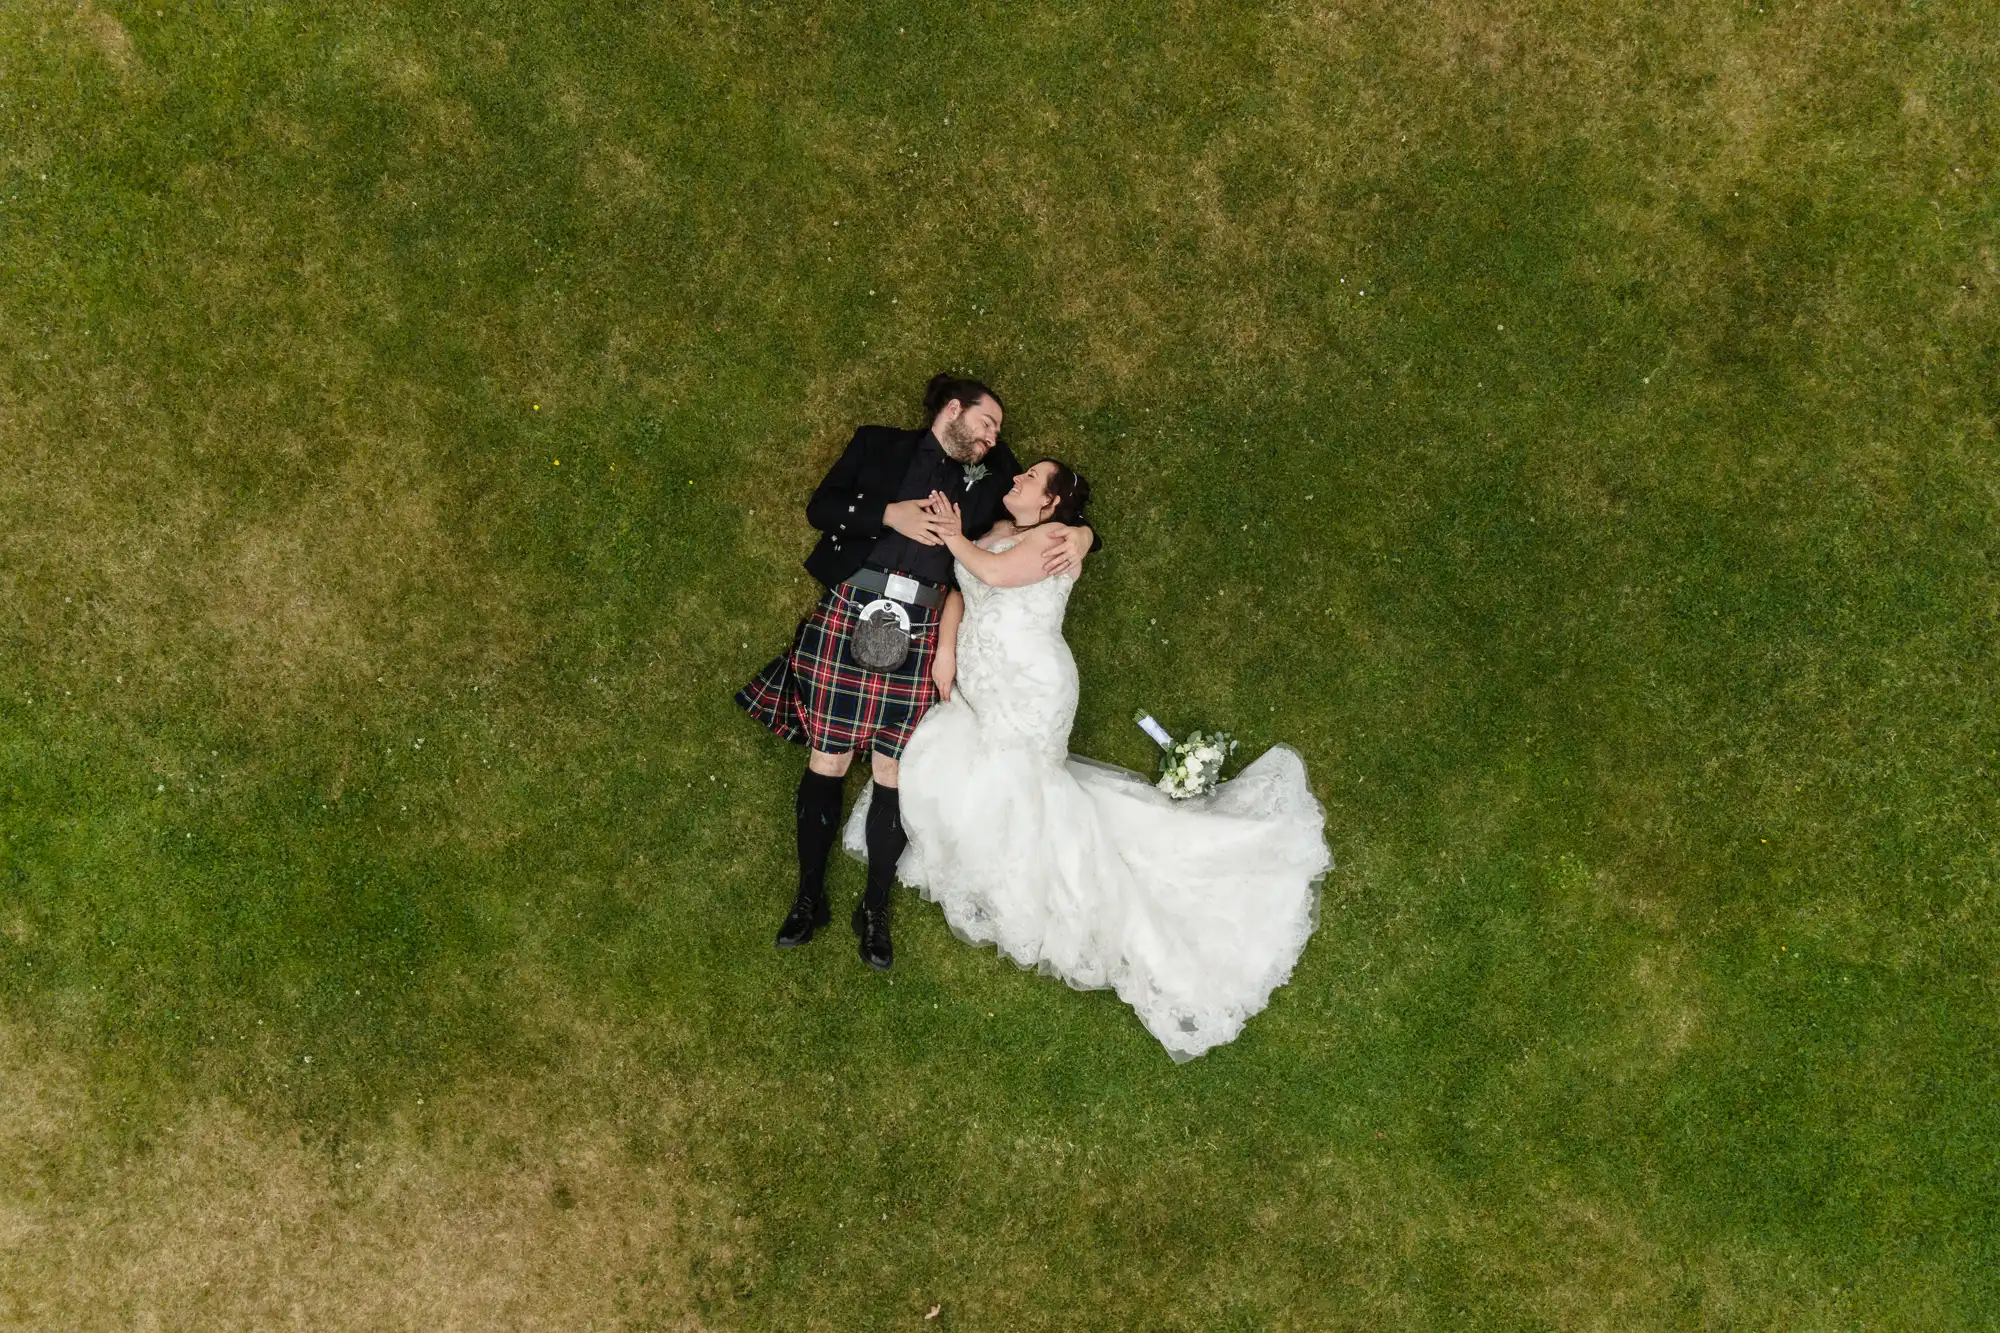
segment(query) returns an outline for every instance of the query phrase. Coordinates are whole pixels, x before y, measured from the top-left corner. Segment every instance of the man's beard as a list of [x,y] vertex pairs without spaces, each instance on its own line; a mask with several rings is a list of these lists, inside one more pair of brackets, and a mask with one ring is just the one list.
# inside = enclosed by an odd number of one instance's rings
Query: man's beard
[[946,425],[940,435],[940,446],[948,457],[963,464],[976,463],[981,455],[979,443],[963,426],[960,421],[954,420]]

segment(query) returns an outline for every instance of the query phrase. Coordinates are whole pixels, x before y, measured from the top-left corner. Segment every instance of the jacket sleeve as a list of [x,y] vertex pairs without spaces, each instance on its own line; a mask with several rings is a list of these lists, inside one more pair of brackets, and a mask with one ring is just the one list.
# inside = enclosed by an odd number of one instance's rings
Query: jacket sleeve
[[808,501],[806,512],[809,523],[821,532],[867,538],[879,537],[884,527],[883,517],[890,497],[883,493],[869,494],[862,490],[863,459],[867,451],[864,429],[858,431]]

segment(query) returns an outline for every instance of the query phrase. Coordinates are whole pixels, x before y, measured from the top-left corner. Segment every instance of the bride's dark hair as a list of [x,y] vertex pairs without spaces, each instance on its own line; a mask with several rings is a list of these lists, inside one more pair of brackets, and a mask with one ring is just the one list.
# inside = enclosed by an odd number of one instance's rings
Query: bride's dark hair
[[1085,510],[1091,495],[1090,483],[1066,464],[1054,458],[1040,460],[1052,464],[1054,469],[1045,487],[1045,494],[1057,503],[1042,521],[1077,526],[1085,523]]

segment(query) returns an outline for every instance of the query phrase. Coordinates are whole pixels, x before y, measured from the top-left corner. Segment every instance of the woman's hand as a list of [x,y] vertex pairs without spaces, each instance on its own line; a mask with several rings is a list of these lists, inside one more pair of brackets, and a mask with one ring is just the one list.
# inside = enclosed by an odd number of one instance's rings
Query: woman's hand
[[942,537],[936,530],[936,519],[923,501],[898,501],[885,506],[883,525],[923,545],[933,546],[941,544]]
[[1093,547],[1094,535],[1089,527],[1075,527],[1054,523],[1040,525],[1049,533],[1050,542],[1044,557],[1044,572],[1049,578],[1065,574],[1074,576],[1080,573],[1083,560]]
[[955,677],[956,649],[958,631],[962,622],[964,607],[962,594],[954,588],[948,594],[940,611],[935,652],[931,670],[931,679],[938,692],[940,702],[948,702],[951,698]]
[[931,679],[938,693],[940,702],[946,702],[950,700],[955,679],[955,646],[940,645],[934,655],[931,670]]
[[933,493],[932,499],[926,502],[927,510],[932,518],[933,528],[939,535],[941,541],[949,548],[954,541],[964,541],[961,511],[956,504],[940,493]]

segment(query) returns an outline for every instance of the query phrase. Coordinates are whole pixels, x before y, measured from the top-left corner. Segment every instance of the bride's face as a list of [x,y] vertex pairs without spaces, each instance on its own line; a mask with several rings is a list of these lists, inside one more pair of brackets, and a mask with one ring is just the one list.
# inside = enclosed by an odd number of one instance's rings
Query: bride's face
[[1004,503],[1015,522],[1022,527],[1040,523],[1053,504],[1047,493],[1047,484],[1054,472],[1054,464],[1046,460],[1015,476],[1013,487],[1005,494]]

